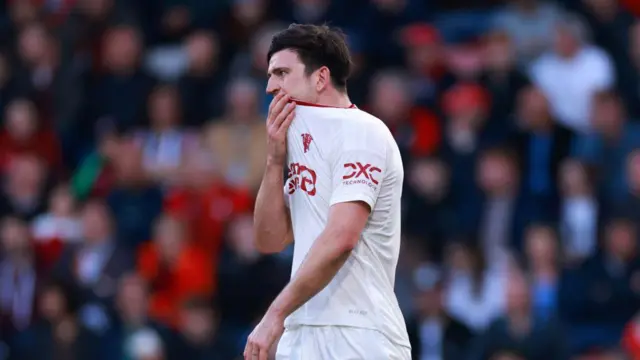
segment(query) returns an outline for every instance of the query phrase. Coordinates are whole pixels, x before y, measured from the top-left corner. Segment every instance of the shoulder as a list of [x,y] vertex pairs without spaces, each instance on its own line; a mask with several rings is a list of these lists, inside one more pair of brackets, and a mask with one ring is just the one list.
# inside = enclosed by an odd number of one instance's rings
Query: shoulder
[[358,109],[345,110],[337,125],[335,140],[339,141],[339,146],[345,150],[365,148],[373,150],[378,149],[386,149],[393,138],[387,126],[381,120],[374,116]]

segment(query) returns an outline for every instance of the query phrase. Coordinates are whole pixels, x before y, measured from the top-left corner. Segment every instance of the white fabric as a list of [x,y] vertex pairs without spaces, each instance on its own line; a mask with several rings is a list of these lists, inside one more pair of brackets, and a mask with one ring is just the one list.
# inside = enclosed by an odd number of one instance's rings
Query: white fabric
[[327,287],[287,318],[285,326],[304,325],[332,325],[365,328],[379,331],[395,344],[410,347],[405,324],[394,291],[395,273],[400,247],[400,204],[404,174],[399,150],[391,133],[382,121],[358,109],[341,109],[297,105],[296,116],[288,131],[288,161],[289,173],[284,189],[290,209],[295,242],[292,271],[292,277],[296,273],[316,239],[326,226],[330,207],[337,203],[359,201],[367,203],[373,211],[358,243],[347,261]]
[[299,326],[285,331],[278,345],[276,356],[276,360],[336,360],[340,359],[359,360],[411,360],[410,348],[393,344],[382,334],[374,330],[350,327],[332,326]]
[[608,55],[599,48],[587,47],[581,50],[571,59],[562,58],[552,53],[543,56],[532,65],[531,74],[532,81],[539,87],[547,97],[550,103],[552,111],[560,123],[571,129],[581,132],[588,132],[591,128],[589,115],[591,108],[593,95],[599,91],[608,89],[614,85],[615,79],[615,74],[612,62]]

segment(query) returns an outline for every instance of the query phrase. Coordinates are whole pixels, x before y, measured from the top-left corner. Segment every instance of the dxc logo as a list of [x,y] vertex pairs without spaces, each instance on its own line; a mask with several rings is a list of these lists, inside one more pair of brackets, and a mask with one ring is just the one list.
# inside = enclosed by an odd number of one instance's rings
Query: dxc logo
[[354,163],[345,163],[343,168],[348,169],[349,173],[343,176],[343,180],[355,179],[359,179],[363,178],[369,181],[375,185],[379,185],[379,182],[374,176],[375,173],[381,173],[381,169],[370,164],[363,164],[359,162]]
[[289,194],[293,194],[298,188],[313,197],[316,193],[316,184],[317,176],[315,171],[299,163],[290,163],[287,178],[287,189]]

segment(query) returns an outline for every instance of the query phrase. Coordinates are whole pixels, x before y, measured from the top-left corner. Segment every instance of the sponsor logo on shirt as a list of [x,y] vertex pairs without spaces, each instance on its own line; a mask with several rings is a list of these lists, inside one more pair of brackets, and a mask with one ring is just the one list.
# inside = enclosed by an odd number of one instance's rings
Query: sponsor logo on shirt
[[304,133],[302,134],[301,134],[303,145],[303,149],[304,153],[307,153],[309,151],[312,140],[313,142],[313,137],[308,133]]
[[344,185],[350,185],[363,184],[372,187],[376,187],[379,183],[377,177],[381,172],[380,168],[367,163],[364,164],[359,162],[353,163],[346,163],[343,165],[345,170],[345,175],[342,177]]
[[296,163],[291,163],[289,166],[287,178],[287,188],[288,194],[292,194],[298,189],[313,197],[316,193],[316,186],[317,176],[314,170],[302,164]]

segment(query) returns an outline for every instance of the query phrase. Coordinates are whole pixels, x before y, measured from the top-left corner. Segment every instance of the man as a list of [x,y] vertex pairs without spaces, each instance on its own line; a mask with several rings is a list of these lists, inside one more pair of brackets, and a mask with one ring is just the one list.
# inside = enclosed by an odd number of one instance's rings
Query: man
[[[267,120],[268,135],[267,166],[256,202],[255,219],[257,249],[265,253],[280,252],[295,239],[291,281],[273,302],[249,338],[244,355],[247,360],[266,360],[271,347],[282,334],[276,355],[276,359],[368,359],[410,359],[410,346],[403,318],[393,291],[400,244],[400,201],[404,174],[398,146],[382,121],[356,108],[347,97],[346,84],[352,64],[343,34],[325,26],[293,25],[274,36],[268,55],[269,63],[267,92],[275,95]],[[288,166],[288,176],[282,196],[283,166]]]

